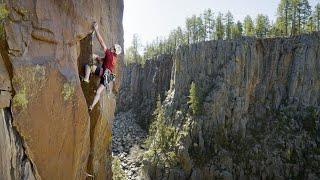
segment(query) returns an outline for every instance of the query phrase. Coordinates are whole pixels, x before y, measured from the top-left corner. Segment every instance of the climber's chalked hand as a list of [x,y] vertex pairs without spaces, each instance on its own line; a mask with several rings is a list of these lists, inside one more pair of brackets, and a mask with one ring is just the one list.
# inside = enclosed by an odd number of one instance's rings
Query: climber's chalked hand
[[94,30],[98,30],[98,24],[95,22],[93,22],[92,26]]

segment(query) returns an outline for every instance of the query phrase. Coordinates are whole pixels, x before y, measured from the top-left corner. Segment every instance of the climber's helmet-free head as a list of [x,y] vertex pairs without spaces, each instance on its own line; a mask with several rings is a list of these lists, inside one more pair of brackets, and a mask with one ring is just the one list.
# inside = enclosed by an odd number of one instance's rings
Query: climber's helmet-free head
[[118,44],[114,44],[111,49],[112,51],[118,55],[121,54],[122,50],[121,46]]

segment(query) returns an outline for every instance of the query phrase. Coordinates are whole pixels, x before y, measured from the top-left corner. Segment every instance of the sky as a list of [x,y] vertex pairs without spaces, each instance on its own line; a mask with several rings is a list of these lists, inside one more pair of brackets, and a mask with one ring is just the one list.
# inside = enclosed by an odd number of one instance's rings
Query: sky
[[[138,34],[142,43],[151,42],[157,37],[166,37],[170,32],[172,30],[179,26],[183,27],[185,23],[185,19],[193,15],[194,14],[199,15],[206,9],[210,8],[215,12],[219,12],[225,13],[229,10],[233,14],[235,21],[240,20],[242,21],[246,15],[250,15],[255,18],[258,13],[268,15],[271,21],[275,21],[276,11],[280,0],[124,0],[124,20],[123,18],[124,32],[125,48],[129,47],[134,33]],[[320,0],[309,0],[309,1],[313,8],[317,2],[320,2]]]

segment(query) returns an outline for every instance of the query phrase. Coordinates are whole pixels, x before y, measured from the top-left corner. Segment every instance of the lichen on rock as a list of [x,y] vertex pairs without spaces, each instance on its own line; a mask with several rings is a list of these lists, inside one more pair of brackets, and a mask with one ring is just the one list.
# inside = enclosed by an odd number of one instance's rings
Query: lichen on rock
[[8,17],[9,13],[9,12],[6,7],[4,3],[1,3],[0,6],[0,37],[3,38],[4,34],[4,22],[7,17]]
[[69,83],[65,83],[63,86],[62,94],[65,101],[67,101],[73,98],[74,93],[75,89],[74,91],[74,87],[73,85]]
[[28,103],[26,91],[26,87],[24,86],[22,87],[17,91],[15,96],[14,97],[12,101],[12,106],[15,107],[19,107],[26,108]]

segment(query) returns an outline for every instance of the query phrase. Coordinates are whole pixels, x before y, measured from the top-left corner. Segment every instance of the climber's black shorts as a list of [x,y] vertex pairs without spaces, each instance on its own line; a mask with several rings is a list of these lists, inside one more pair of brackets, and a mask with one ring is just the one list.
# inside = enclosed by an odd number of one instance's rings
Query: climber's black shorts
[[101,75],[100,80],[100,84],[104,85],[106,88],[107,84],[106,85],[107,81],[106,80],[103,75],[102,77]]
[[99,76],[99,77],[103,75],[103,70],[101,66],[97,66],[96,70],[95,71],[95,75]]

